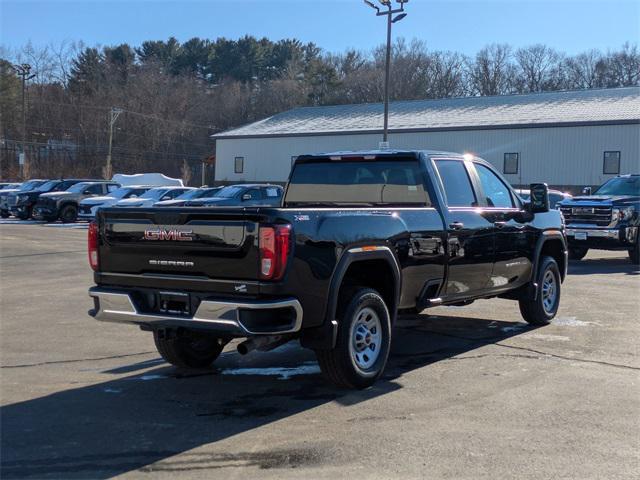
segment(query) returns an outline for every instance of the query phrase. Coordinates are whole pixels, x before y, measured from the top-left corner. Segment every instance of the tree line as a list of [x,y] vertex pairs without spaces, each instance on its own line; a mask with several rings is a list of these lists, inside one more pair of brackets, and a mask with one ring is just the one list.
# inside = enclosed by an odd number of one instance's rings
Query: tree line
[[[16,157],[24,142],[28,159],[24,176],[102,176],[109,143],[111,108],[121,111],[113,126],[112,153],[114,172],[160,171],[175,176],[190,176],[192,168],[214,153],[209,135],[300,106],[379,102],[383,99],[385,50],[383,45],[368,52],[349,50],[337,54],[327,53],[314,44],[291,39],[275,41],[247,36],[236,40],[194,38],[183,43],[172,37],[165,41],[144,41],[140,46],[122,45],[91,47],[76,42],[38,48],[30,44],[16,50],[0,49],[0,175],[6,178],[18,176]],[[542,44],[515,49],[507,44],[490,44],[470,57],[457,52],[430,50],[424,41],[398,39],[393,43],[390,94],[392,100],[432,99],[463,96],[480,96],[576,89],[623,87],[640,84],[640,52],[637,45],[626,43],[617,50],[605,52],[593,49],[570,56]],[[23,126],[21,79],[12,65],[26,63],[32,67],[27,85],[25,121]]]

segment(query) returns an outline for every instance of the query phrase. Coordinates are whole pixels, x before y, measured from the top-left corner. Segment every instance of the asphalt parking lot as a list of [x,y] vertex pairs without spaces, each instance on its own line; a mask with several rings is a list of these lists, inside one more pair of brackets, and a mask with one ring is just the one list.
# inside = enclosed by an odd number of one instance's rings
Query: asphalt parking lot
[[98,323],[85,314],[92,305],[86,292],[93,279],[86,260],[86,230],[3,223],[0,227],[0,401],[2,478],[97,478],[124,477],[243,478],[524,478],[636,478],[640,469],[640,294],[640,271],[629,263],[625,253],[590,252],[584,261],[571,264],[558,316],[552,325],[534,329],[522,323],[516,303],[504,300],[479,301],[465,308],[441,307],[419,316],[403,317],[394,328],[392,354],[385,378],[368,391],[338,391],[321,379],[313,353],[291,343],[274,351],[240,357],[231,344],[212,370],[184,373],[161,362],[149,334],[132,327]]

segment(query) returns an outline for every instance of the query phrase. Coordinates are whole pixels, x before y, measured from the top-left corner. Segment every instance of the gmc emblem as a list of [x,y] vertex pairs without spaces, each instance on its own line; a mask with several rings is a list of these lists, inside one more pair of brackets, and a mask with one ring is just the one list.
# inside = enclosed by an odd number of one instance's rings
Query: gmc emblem
[[150,229],[144,231],[144,240],[159,241],[193,241],[193,230],[182,230],[172,229],[168,230],[164,229]]

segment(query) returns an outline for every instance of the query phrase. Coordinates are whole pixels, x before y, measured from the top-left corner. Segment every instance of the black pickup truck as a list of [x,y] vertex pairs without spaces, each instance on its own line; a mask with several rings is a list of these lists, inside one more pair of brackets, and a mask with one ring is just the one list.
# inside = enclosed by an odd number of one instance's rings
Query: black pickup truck
[[564,216],[566,224],[569,247],[569,258],[573,260],[580,260],[586,255],[589,249],[620,250],[626,250],[632,263],[640,265],[640,241],[638,232],[640,228],[640,174],[618,176],[609,180],[601,186],[591,195],[589,189],[585,189],[586,196],[573,197],[560,203],[560,209]]
[[547,324],[556,314],[567,266],[566,238],[561,213],[549,210],[546,184],[533,184],[531,203],[523,203],[504,179],[489,164],[478,158],[443,152],[386,150],[299,156],[292,170],[281,207],[244,207],[140,209],[102,208],[89,229],[89,258],[96,284],[89,292],[95,303],[89,314],[98,320],[135,324],[153,333],[157,348],[165,361],[184,368],[209,367],[231,338],[248,338],[237,346],[240,353],[271,349],[294,338],[315,351],[324,375],[339,386],[364,389],[382,374],[390,349],[392,327],[398,312],[442,305],[466,305],[480,298],[500,297],[518,300],[523,318],[533,324]]

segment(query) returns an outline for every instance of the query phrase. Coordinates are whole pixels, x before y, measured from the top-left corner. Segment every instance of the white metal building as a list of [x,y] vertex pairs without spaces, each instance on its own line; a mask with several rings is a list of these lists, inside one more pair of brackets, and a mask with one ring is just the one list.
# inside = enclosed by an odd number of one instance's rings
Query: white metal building
[[[586,185],[597,185],[617,174],[640,173],[640,87],[620,88],[487,97],[472,97],[435,100],[393,102],[390,106],[389,135],[390,147],[402,149],[428,149],[474,153],[492,163],[515,185],[525,185],[534,182],[546,182],[550,185],[573,189]],[[215,135],[216,147],[216,165],[215,180],[221,182],[286,181],[292,162],[297,155],[342,150],[376,149],[381,139],[383,104],[359,104],[334,106],[297,108],[242,127]]]

